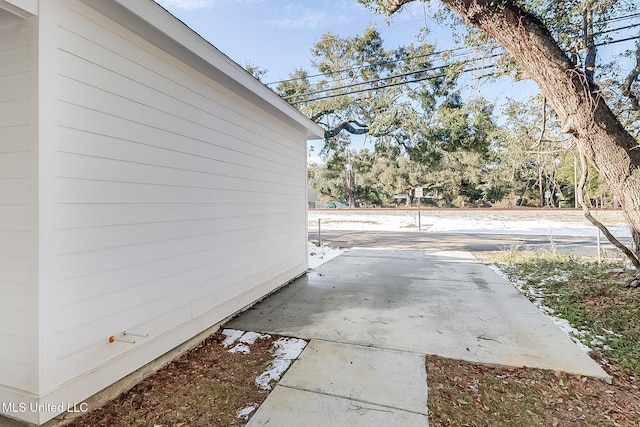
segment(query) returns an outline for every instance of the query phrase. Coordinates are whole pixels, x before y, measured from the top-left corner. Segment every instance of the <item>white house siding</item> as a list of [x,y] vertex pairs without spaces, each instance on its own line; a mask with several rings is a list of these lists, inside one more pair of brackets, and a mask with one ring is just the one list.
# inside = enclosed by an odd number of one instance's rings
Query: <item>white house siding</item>
[[35,309],[33,305],[34,283],[32,269],[35,261],[32,253],[35,234],[32,220],[33,156],[31,147],[32,97],[31,88],[31,35],[29,22],[0,8],[0,401],[5,401],[6,387],[26,391],[32,389],[31,377],[32,359],[30,355],[35,337],[33,333],[35,326]]
[[[41,25],[50,30],[48,42],[56,44],[54,53],[43,60],[41,70],[56,69],[50,86],[41,90],[49,95],[55,124],[41,134],[41,144],[46,146],[48,167],[42,167],[43,203],[42,257],[40,283],[43,300],[43,341],[41,391],[52,404],[64,398],[75,402],[95,392],[226,317],[306,270],[305,149],[306,131],[287,124],[77,1],[40,2]],[[148,338],[136,338],[137,344],[109,343],[108,338],[127,329],[150,334]]]

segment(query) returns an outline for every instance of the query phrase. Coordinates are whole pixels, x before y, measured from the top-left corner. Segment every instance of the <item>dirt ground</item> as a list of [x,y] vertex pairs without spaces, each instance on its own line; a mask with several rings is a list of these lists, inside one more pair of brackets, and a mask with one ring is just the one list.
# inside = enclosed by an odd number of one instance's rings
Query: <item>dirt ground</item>
[[[607,384],[601,380],[536,369],[520,368],[500,368],[428,356],[426,365],[429,387],[430,426],[640,426],[640,382],[630,373],[610,364],[604,367],[613,378],[612,384]],[[272,359],[272,344],[278,337],[260,339],[250,346],[250,354],[232,353],[223,345],[224,335],[218,333],[211,336],[197,348],[186,354],[104,406],[74,420],[69,426],[74,427],[138,427],[214,427],[243,426],[248,421],[237,416],[238,410],[251,406],[258,408],[269,394],[256,385],[255,378],[262,373]]]
[[275,336],[259,339],[249,346],[250,354],[230,353],[223,343],[225,336],[219,331],[205,340],[201,345],[182,356],[107,404],[72,421],[68,426],[75,427],[223,427],[246,425],[247,421],[236,414],[239,410],[252,406],[257,409],[269,393],[257,386],[255,379],[264,371],[273,358],[272,343],[280,337]]
[[612,377],[612,384],[607,384],[602,380],[537,369],[519,368],[501,368],[445,359],[431,355],[427,360],[429,423],[431,427],[454,426],[508,426],[512,427],[539,426],[640,426],[640,382],[635,377],[613,365],[604,367]]

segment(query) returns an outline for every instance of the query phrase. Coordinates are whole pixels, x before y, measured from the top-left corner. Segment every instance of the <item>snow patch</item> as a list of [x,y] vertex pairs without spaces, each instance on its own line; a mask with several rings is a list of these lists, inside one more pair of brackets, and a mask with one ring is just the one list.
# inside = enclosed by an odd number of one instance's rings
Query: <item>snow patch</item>
[[[594,236],[598,235],[598,230],[585,220],[561,221],[546,219],[527,219],[493,218],[487,216],[496,214],[489,211],[479,210],[474,216],[466,217],[451,213],[449,218],[431,215],[426,211],[421,214],[421,231],[430,232],[486,233],[495,234],[537,235],[550,236]],[[357,214],[337,213],[322,211],[309,211],[308,218],[308,224],[309,230],[317,230],[317,221],[321,220],[321,229],[332,230],[404,231],[409,232],[416,232],[418,227],[418,211],[413,211],[389,213],[361,213]],[[631,237],[630,228],[624,223],[608,224],[609,230],[616,236],[627,239]]]
[[271,390],[270,381],[278,381],[289,367],[293,360],[297,359],[308,343],[303,340],[295,338],[281,338],[273,343],[274,351],[274,359],[263,373],[257,377],[255,381],[258,386],[265,390]]
[[255,411],[255,410],[257,406],[255,403],[244,408],[237,410],[236,414],[236,418],[246,420],[248,420],[250,414]]
[[227,351],[230,353],[235,353],[250,354],[250,349],[247,345],[242,343],[239,343]]
[[225,340],[223,342],[224,347],[228,347],[235,343],[245,332],[240,330],[230,329],[223,329],[222,334],[226,336]]
[[322,245],[318,246],[311,242],[307,242],[308,262],[308,268],[315,268],[332,259],[342,254],[344,251],[340,249],[337,249]]
[[230,346],[237,342],[235,346],[228,350],[231,353],[235,353],[250,354],[250,345],[254,344],[256,340],[270,337],[270,335],[253,332],[246,332],[241,330],[229,329],[224,329],[222,332],[226,337],[222,344],[226,347],[225,348]]
[[244,333],[239,339],[240,342],[246,344],[251,345],[255,343],[255,341],[259,339],[270,338],[270,335],[266,334],[262,334],[254,332],[249,331],[249,332]]

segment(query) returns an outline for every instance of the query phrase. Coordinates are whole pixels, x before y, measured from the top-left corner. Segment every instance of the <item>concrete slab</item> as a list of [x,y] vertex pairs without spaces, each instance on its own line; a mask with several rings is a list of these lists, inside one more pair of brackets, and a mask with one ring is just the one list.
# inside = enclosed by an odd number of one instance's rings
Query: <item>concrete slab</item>
[[317,340],[311,340],[299,358],[287,372],[279,384],[288,388],[302,390],[349,399],[358,402],[390,407],[395,409],[427,415],[427,382],[424,356],[419,354],[367,347]]
[[369,404],[339,397],[287,388],[279,385],[273,390],[265,401],[248,423],[247,427],[269,426],[286,427],[362,427],[385,426],[421,427],[428,426],[428,419],[426,415],[403,411],[394,408]]
[[465,252],[443,252],[420,250],[387,250],[354,249],[319,267],[228,323],[226,327],[389,349],[426,354],[435,354],[450,358],[500,365],[537,367],[603,378],[608,375],[562,331],[509,283]]

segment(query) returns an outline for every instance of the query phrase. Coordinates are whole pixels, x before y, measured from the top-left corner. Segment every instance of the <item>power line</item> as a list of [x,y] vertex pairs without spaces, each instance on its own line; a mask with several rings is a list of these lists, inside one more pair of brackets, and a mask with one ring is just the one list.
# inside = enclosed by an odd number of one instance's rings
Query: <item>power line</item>
[[625,15],[618,17],[611,18],[609,19],[603,20],[603,22],[615,22],[629,19],[637,17],[640,17],[640,13],[635,13],[633,14]]
[[[353,90],[336,94],[332,94],[289,102],[294,105],[306,102],[312,102],[320,100],[377,90],[406,84],[417,83],[423,81],[448,76],[442,72],[441,74],[427,76],[415,79],[391,83],[379,86]],[[399,77],[403,77],[428,71],[433,71],[442,68],[449,68],[454,65],[434,67],[411,72],[395,75],[369,81],[362,82],[311,92],[303,94],[293,95],[283,98],[287,100],[298,97],[299,98],[320,93],[331,92],[347,88],[360,86],[381,81],[388,80]],[[489,64],[489,65],[462,70],[455,75],[457,76],[464,73],[479,71],[495,67],[497,64]],[[640,35],[638,36],[630,37],[596,45],[598,45],[618,43],[638,39],[640,39]],[[477,59],[471,59],[461,63],[465,64],[473,63],[486,58],[481,58]],[[495,75],[494,73],[488,73],[478,77],[480,78]],[[501,56],[504,54],[494,54],[489,57],[496,57]]]
[[[401,58],[394,60],[375,62],[368,64],[368,66],[372,66],[390,64],[404,61],[406,62],[412,59],[434,56],[449,52],[455,52],[463,50],[467,50],[468,52],[459,54],[454,56],[463,56],[474,52],[473,48],[462,47],[457,48],[448,49],[421,55],[417,55],[405,58]],[[313,78],[326,76],[355,70],[364,67],[361,65],[355,65],[352,67],[325,73],[319,73],[305,76],[304,78]],[[614,22],[640,17],[640,12],[632,14],[606,19],[601,22]],[[636,27],[640,26],[640,23],[637,23],[622,27],[600,31],[595,33],[594,35],[598,35]],[[264,84],[268,86],[281,83],[301,80],[304,77],[286,79],[267,83]],[[595,46],[600,46],[606,44],[611,44],[631,40],[634,38],[626,39],[598,44]]]
[[[302,97],[319,93],[339,90],[387,80],[402,77],[404,77],[429,71],[437,70],[443,68],[449,68],[454,65],[443,65],[445,66],[440,66],[421,69],[405,73],[396,74],[379,78],[336,87],[309,92],[283,97],[286,100],[293,98]],[[465,65],[469,63],[479,61],[474,59],[463,61],[457,64]],[[501,54],[494,54],[484,59],[487,59],[503,55]]]
[[[399,74],[390,75],[373,80],[369,80],[366,82],[372,82],[389,79],[394,77],[415,74],[426,71],[430,71],[448,66],[445,62],[444,64],[439,65]],[[457,62],[459,64],[464,64],[472,62],[476,62],[500,56],[502,54],[492,54],[492,55],[462,60]],[[345,77],[334,80],[334,83],[339,83],[345,80],[352,80],[352,77]],[[346,84],[337,88],[361,85],[363,82],[354,83]],[[338,73],[340,71],[335,71],[337,72],[323,74],[319,74],[316,76],[321,76],[330,75],[334,73]],[[454,57],[460,57],[473,52],[471,51],[468,53],[454,55]],[[348,71],[360,67],[354,67],[343,71]],[[327,89],[318,91],[316,92],[321,92],[332,89]],[[295,95],[284,98],[286,99],[297,96]],[[298,79],[290,79],[289,81],[300,80]],[[304,95],[302,94],[298,96]]]
[[[400,62],[402,61],[407,62],[413,59],[440,55],[445,53],[463,50],[469,50],[469,52],[456,55],[454,56],[461,56],[474,52],[471,48],[462,47],[456,48],[433,52],[426,54],[417,55],[391,60],[368,63],[367,67],[390,64]],[[358,68],[362,68],[362,65],[354,65],[352,67],[325,73],[319,73],[305,76],[305,78],[310,78],[321,77],[351,71]],[[268,86],[281,83],[300,80],[302,78],[291,78],[283,80],[266,83],[264,84]]]
[[595,36],[607,33],[628,29],[640,26],[640,22],[635,24],[631,24],[626,26],[609,29],[597,32],[594,33],[594,37]]
[[[442,68],[448,68],[453,65],[443,65],[432,67],[404,73],[383,77],[376,79],[330,88],[282,97],[286,100],[294,98],[299,98],[320,93],[330,92],[373,83],[416,74],[429,71],[433,71]],[[429,78],[419,79],[375,87],[341,94],[296,101],[292,103],[294,104],[322,99],[330,97],[340,96],[370,90],[395,86],[401,84],[417,82],[428,79]],[[596,46],[600,46],[618,43],[633,40],[640,39],[640,35],[596,44]],[[458,64],[467,64],[505,55],[502,53],[498,53],[487,57],[471,59],[459,62]],[[465,72],[476,70],[474,69],[462,71]],[[491,67],[496,65],[489,65]]]
[[640,35],[636,36],[628,37],[627,38],[610,41],[595,44],[595,46],[601,46],[614,44],[628,41],[633,40],[640,39]]
[[[335,97],[348,95],[392,87],[406,84],[415,83],[431,79],[434,79],[448,76],[443,73],[442,74],[427,76],[416,79],[399,82],[391,83],[384,85],[371,88],[366,88],[354,90],[343,93],[322,96],[309,99],[291,102],[293,105],[305,102],[311,102]],[[495,64],[491,64],[486,66],[478,67],[466,70],[460,71],[457,75],[469,72],[479,71],[495,67]]]

